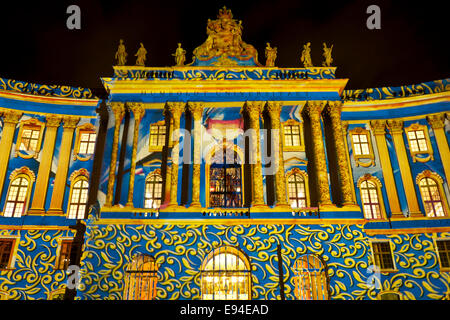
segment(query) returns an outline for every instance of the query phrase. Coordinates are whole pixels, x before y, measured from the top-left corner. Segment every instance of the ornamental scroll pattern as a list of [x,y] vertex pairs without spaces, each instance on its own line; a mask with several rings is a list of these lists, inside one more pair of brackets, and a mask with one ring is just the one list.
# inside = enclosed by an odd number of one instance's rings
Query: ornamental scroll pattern
[[392,87],[370,88],[366,89],[344,90],[342,96],[342,101],[360,101],[375,100],[399,98],[405,97],[422,95],[450,91],[450,79],[445,79],[441,80],[437,80],[418,84],[408,85],[397,87]]
[[146,79],[151,80],[155,79],[174,80],[283,80],[322,79],[335,79],[335,68],[301,68],[297,69],[251,68],[238,68],[198,69],[178,70],[174,68],[148,69],[144,70],[140,69],[133,69],[129,67],[116,67],[114,69],[114,78],[119,80],[126,79]]
[[23,231],[13,230],[0,230],[0,237],[20,239],[18,247],[15,253],[15,261],[13,269],[0,271],[0,292],[7,293],[9,300],[27,300],[46,299],[57,290],[64,289],[67,281],[67,277],[64,270],[56,270],[55,267],[57,256],[59,238],[74,238],[74,232],[69,230],[27,230]]
[[83,99],[96,99],[95,95],[93,94],[91,90],[87,88],[66,86],[54,85],[47,85],[37,84],[14,80],[10,79],[0,78],[0,90],[8,90],[28,94],[47,96],[70,98]]
[[[213,225],[93,225],[87,228],[85,247],[81,264],[81,283],[77,299],[122,299],[126,265],[136,253],[147,253],[154,256],[159,266],[156,299],[200,299],[201,295],[200,283],[201,277],[199,270],[202,262],[209,252],[222,245],[239,246],[249,257],[252,270],[252,299],[280,299],[277,251],[277,245],[281,244],[286,299],[294,299],[294,281],[292,268],[296,260],[305,253],[314,253],[322,256],[328,267],[331,299],[348,299],[353,300],[376,299],[380,289],[370,288],[366,282],[373,273],[368,272],[368,268],[372,263],[372,254],[368,238],[365,234],[361,225],[239,225],[235,226]],[[442,299],[449,290],[450,280],[448,273],[439,273],[438,258],[435,251],[432,234],[386,236],[393,242],[395,263],[399,271],[393,274],[382,273],[380,277],[382,291],[393,290],[401,293],[403,299]]]

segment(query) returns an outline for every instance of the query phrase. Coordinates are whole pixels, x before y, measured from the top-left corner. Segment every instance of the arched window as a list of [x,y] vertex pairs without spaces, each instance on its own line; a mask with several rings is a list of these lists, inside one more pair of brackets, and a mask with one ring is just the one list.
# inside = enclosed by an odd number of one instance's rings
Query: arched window
[[425,210],[428,217],[441,217],[446,215],[446,207],[444,197],[443,198],[444,193],[442,187],[443,179],[438,175],[428,170],[425,170],[416,177],[416,182],[419,186]]
[[153,173],[147,176],[145,188],[144,207],[147,208],[159,208],[161,204],[162,198],[162,178],[158,171]]
[[369,220],[378,219],[382,219],[383,217],[384,208],[380,200],[381,186],[381,182],[375,177],[369,174],[367,174],[360,178],[358,182],[358,186],[360,190],[362,206],[364,214],[365,219],[371,219]]
[[300,169],[295,168],[288,176],[287,180],[288,184],[289,204],[290,202],[291,207],[296,208],[301,208],[308,207],[307,194],[307,186],[305,177],[305,173],[302,173]]
[[125,277],[124,300],[153,300],[156,296],[157,274],[157,265],[154,257],[146,254],[137,254],[129,264],[125,273]]
[[87,171],[84,169],[80,169],[84,172],[78,171],[73,173],[70,179],[72,181],[68,209],[68,219],[84,219],[85,217],[88,198],[89,183],[88,182]]
[[322,261],[317,255],[311,254],[306,254],[297,260],[294,265],[294,293],[298,300],[328,300],[329,290],[327,272]]
[[34,173],[26,167],[24,167],[15,170],[11,173],[10,178],[11,182],[9,187],[5,205],[4,210],[4,217],[21,217],[26,211],[28,204],[31,188],[32,183],[35,178]]
[[201,287],[203,300],[249,300],[251,297],[251,282],[250,265],[248,259],[243,252],[233,247],[225,246],[216,249],[208,254],[201,268]]

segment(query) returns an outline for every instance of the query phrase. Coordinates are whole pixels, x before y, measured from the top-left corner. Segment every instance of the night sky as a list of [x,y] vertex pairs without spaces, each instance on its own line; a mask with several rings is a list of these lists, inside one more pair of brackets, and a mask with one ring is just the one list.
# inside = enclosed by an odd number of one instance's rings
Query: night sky
[[[278,48],[278,57],[275,64],[279,67],[301,67],[300,52],[304,43],[311,42],[313,64],[319,66],[322,62],[322,42],[334,45],[333,55],[337,78],[349,78],[347,89],[413,84],[450,77],[450,62],[448,50],[448,10],[444,1],[416,2],[412,1],[314,1],[292,0],[270,1],[232,1],[228,0],[192,1],[167,0],[163,1],[57,1],[53,3],[46,1],[21,2],[16,0],[6,6],[3,2],[0,14],[1,42],[0,77],[44,84],[57,84],[97,88],[102,88],[100,77],[111,77],[115,53],[120,38],[124,39],[128,55],[128,63],[134,64],[139,42],[143,42],[148,52],[146,66],[174,66],[173,54],[179,41],[187,52],[187,62],[192,62],[192,51],[206,40],[206,23],[208,18],[215,20],[219,9],[225,5],[232,10],[235,19],[243,20],[243,40],[257,48],[261,63],[265,63],[264,50],[267,41]],[[70,4],[77,4],[81,9],[81,30],[69,30],[66,26],[67,15],[66,10]],[[367,15],[366,10],[370,4],[377,4],[381,9],[381,30],[369,30],[366,26]]]

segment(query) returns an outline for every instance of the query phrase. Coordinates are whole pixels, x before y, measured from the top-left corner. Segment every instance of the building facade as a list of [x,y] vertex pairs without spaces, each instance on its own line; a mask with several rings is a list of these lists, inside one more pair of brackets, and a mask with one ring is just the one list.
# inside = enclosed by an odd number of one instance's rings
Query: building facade
[[[335,66],[283,68],[261,65],[254,47],[242,41],[242,24],[233,18],[230,10],[222,9],[216,20],[208,20],[208,39],[193,52],[193,62],[185,65],[183,52],[177,50],[175,67],[115,66],[113,77],[102,79],[108,95],[106,99],[95,98],[90,89],[36,85],[0,78],[0,112],[2,116],[0,166],[0,233],[1,251],[0,294],[3,299],[182,299],[286,299],[317,300],[340,299],[450,299],[449,145],[450,119],[450,79],[412,85],[345,91],[347,79],[335,78]],[[78,266],[79,283],[76,289],[68,287],[68,266]]]

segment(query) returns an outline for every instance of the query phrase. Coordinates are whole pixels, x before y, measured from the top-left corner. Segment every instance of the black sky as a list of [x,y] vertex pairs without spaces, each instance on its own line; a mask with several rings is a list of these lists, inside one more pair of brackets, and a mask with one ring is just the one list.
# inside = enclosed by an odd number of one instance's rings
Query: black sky
[[[450,62],[448,50],[448,11],[444,1],[415,2],[411,1],[332,1],[324,0],[236,1],[224,0],[196,1],[192,0],[140,1],[68,1],[62,0],[54,2],[36,1],[24,3],[17,0],[7,6],[2,3],[0,14],[1,42],[0,77],[45,84],[60,84],[96,88],[101,87],[100,77],[112,75],[112,66],[119,39],[123,37],[130,58],[128,62],[134,64],[134,55],[139,46],[139,42],[143,42],[148,52],[147,66],[170,66],[174,64],[172,54],[175,50],[177,42],[181,42],[188,53],[187,59],[190,63],[192,50],[206,40],[206,23],[208,18],[215,19],[219,9],[225,5],[231,9],[235,18],[243,21],[243,40],[258,49],[261,64],[265,62],[264,55],[265,42],[269,42],[278,48],[277,67],[300,67],[300,53],[302,45],[309,40],[312,44],[312,57],[314,65],[322,65],[322,42],[334,44],[333,55],[337,78],[350,78],[346,89],[405,85],[446,78],[450,77]],[[81,7],[81,30],[68,30],[66,26],[66,8],[73,3]],[[366,10],[370,4],[377,4],[381,9],[381,30],[369,30],[366,26],[367,15]]]

